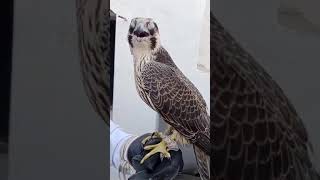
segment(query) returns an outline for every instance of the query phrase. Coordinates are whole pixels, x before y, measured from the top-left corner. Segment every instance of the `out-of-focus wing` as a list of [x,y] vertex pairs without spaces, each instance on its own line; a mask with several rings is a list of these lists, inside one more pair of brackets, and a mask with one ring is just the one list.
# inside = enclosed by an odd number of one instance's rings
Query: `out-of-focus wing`
[[212,115],[211,128],[214,132],[213,137],[212,151],[213,157],[211,158],[212,168],[212,173],[216,179],[233,180],[278,180],[282,179],[291,180],[318,179],[319,177],[314,170],[308,154],[309,144],[307,133],[302,122],[293,106],[278,85],[254,59],[235,42],[213,15],[211,15],[211,61],[212,65],[211,74],[211,109]]
[[109,2],[104,0],[76,0],[77,14],[80,56],[80,63],[82,75],[82,79],[85,90],[90,102],[94,109],[109,126],[110,111],[112,100],[112,60],[110,57],[111,48],[109,10]]

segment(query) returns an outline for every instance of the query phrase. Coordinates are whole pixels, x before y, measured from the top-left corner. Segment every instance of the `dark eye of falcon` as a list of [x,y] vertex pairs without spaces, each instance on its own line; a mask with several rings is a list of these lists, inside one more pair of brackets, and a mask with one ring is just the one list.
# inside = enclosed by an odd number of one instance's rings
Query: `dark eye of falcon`
[[153,25],[154,24],[156,30],[158,30],[158,27],[156,23],[154,21]]
[[158,27],[156,23],[154,22],[150,24],[149,27],[150,27],[149,30],[150,34],[153,35],[154,35],[155,32],[158,31]]
[[155,32],[155,28],[154,23],[147,22],[147,25],[150,35],[153,36]]
[[130,25],[129,31],[130,35],[132,33],[134,28],[131,26]]
[[130,35],[133,31],[136,23],[135,19],[131,21],[129,29],[129,30]]

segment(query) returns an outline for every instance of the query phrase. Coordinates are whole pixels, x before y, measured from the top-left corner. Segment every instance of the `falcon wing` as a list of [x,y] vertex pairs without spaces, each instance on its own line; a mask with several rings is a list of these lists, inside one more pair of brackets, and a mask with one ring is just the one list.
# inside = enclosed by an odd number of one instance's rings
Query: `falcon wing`
[[77,14],[80,56],[80,63],[82,75],[82,80],[85,90],[90,102],[94,109],[105,122],[109,125],[110,109],[112,102],[112,81],[111,77],[112,69],[112,60],[109,55],[111,50],[110,43],[110,33],[109,28],[110,24],[109,17],[109,10],[107,1],[95,0],[76,0]]
[[141,97],[145,102],[156,111],[162,115],[163,119],[177,131],[207,154],[209,154],[210,141],[209,118],[205,102],[203,98],[193,84],[177,69],[168,65],[158,62],[148,62],[141,71],[140,82],[142,85],[142,93],[147,97]]
[[212,173],[219,179],[232,180],[230,179],[261,180],[273,180],[284,179],[293,180],[312,179],[316,177],[316,173],[312,167],[308,154],[309,143],[307,133],[300,118],[294,108],[278,85],[252,57],[240,47],[218,22],[212,15],[211,18],[211,61],[212,65],[211,76],[212,89],[211,94],[212,106],[212,116],[211,127],[214,131],[212,167]]

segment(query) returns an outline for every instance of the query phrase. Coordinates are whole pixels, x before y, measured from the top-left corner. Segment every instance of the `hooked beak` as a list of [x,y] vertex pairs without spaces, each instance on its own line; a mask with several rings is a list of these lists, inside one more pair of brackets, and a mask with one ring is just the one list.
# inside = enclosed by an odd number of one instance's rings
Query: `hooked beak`
[[149,33],[145,30],[143,29],[145,28],[143,28],[139,26],[139,27],[136,28],[133,32],[134,35],[138,37],[142,37],[140,38],[145,37],[149,36]]

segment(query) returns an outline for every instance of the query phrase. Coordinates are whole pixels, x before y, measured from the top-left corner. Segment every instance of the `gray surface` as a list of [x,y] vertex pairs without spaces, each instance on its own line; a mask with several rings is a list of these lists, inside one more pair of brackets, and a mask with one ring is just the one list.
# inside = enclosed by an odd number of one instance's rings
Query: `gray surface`
[[1,154],[0,152],[0,179],[3,180],[7,180],[8,178],[8,155],[6,154]]
[[53,1],[47,0],[15,0],[15,6],[13,74],[10,134],[10,180],[46,180],[69,179],[86,180],[91,179],[98,180],[107,179],[109,161],[107,157],[109,153],[107,145],[109,140],[107,127],[101,119],[94,112],[85,95],[80,78],[75,12],[75,1],[57,0]]
[[[216,0],[213,7],[213,11],[218,17],[218,18],[235,37],[265,68],[269,73],[278,83],[295,106],[303,121],[309,133],[310,138],[314,146],[316,157],[312,159],[319,162],[320,148],[320,141],[317,139],[320,135],[319,127],[320,128],[319,114],[320,106],[320,87],[319,78],[320,56],[319,52],[320,42],[320,34],[306,31],[300,32],[283,27],[278,24],[278,9],[281,3],[277,1],[260,1],[246,0],[242,1],[222,0]],[[289,23],[300,23],[291,19]]]

